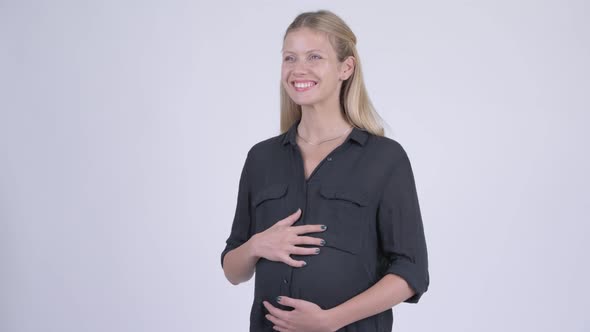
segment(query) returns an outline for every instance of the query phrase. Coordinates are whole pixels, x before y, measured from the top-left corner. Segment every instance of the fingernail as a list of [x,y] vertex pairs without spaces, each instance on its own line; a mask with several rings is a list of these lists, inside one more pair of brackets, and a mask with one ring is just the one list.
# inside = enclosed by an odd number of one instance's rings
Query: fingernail
[[321,225],[321,229],[323,230],[327,229],[327,226],[325,225]]
[[318,254],[319,254],[320,250],[320,248],[316,248],[315,253]]
[[322,239],[321,241],[321,245],[324,246],[326,243],[326,241]]
[[281,298],[279,295],[276,299],[277,302],[280,302]]
[[303,266],[306,266],[307,264],[304,260],[303,262]]

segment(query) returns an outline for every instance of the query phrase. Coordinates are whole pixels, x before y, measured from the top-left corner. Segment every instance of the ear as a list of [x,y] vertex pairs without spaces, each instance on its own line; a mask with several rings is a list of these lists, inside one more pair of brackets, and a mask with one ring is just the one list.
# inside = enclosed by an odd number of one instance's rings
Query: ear
[[348,56],[341,64],[341,70],[340,79],[344,81],[348,79],[354,72],[356,61],[356,59],[352,56]]

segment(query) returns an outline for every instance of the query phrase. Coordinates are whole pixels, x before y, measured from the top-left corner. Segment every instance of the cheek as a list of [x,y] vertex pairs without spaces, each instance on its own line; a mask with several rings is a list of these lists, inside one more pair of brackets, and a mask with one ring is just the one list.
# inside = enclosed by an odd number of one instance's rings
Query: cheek
[[287,81],[287,77],[283,76],[282,75],[281,81],[281,85],[284,89],[288,89],[289,87],[289,83]]
[[284,85],[285,84],[287,80],[289,75],[288,73],[289,72],[284,69],[282,69],[281,72],[281,81]]
[[324,82],[325,82],[327,86],[333,86],[337,84],[338,82],[338,73],[331,71],[327,71],[323,73],[322,72],[322,77],[324,77]]

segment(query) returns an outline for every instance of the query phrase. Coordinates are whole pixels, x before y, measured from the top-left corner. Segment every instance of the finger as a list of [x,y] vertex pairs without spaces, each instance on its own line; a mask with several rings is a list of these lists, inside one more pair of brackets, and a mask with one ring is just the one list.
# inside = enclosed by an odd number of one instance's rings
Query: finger
[[279,224],[289,226],[293,225],[299,218],[301,215],[301,210],[299,207],[298,210],[292,214],[281,220],[276,223]]
[[278,326],[274,325],[276,326],[273,326],[273,328],[275,331],[284,332],[289,332],[293,330],[289,329]]
[[301,234],[312,233],[316,233],[325,231],[328,227],[324,225],[317,225],[313,224],[311,225],[307,225],[293,226],[295,233],[296,234],[300,235]]
[[291,254],[302,255],[315,255],[319,254],[320,250],[320,248],[307,248],[294,246],[291,252]]
[[268,320],[272,322],[275,326],[273,326],[274,329],[279,331],[283,331],[287,330],[287,327],[286,322],[285,322],[270,314],[266,314],[265,317]]
[[282,259],[282,260],[284,263],[293,267],[303,267],[307,264],[306,263],[305,261],[300,261],[292,259],[291,257],[287,255],[287,256]]
[[288,312],[275,307],[269,302],[267,301],[263,301],[263,304],[270,314],[271,315],[276,318],[282,320],[280,321],[285,321],[287,316]]
[[291,298],[286,296],[280,296],[277,300],[277,302],[285,306],[287,306],[295,308],[299,308],[305,301],[300,299]]
[[298,236],[296,240],[295,246],[296,245],[302,245],[300,244],[311,245],[324,246],[326,241],[320,238],[319,238],[308,236]]

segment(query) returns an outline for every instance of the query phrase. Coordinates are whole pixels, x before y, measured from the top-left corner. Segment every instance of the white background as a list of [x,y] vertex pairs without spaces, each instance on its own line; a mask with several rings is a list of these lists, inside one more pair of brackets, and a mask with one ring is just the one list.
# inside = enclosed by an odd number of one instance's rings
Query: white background
[[590,4],[586,1],[269,1],[215,2],[181,1],[0,1],[0,330],[9,332],[150,331],[247,331],[254,282],[233,286],[224,277],[219,259],[234,216],[239,175],[249,147],[279,133],[279,97],[280,51],[284,30],[299,12],[327,8],[341,16],[355,32],[368,90],[378,111],[388,123],[387,135],[399,141],[409,153],[415,175],[428,244],[431,284],[419,304],[402,304],[394,308],[394,331],[589,331],[590,296],[588,254],[589,179],[590,67]]

